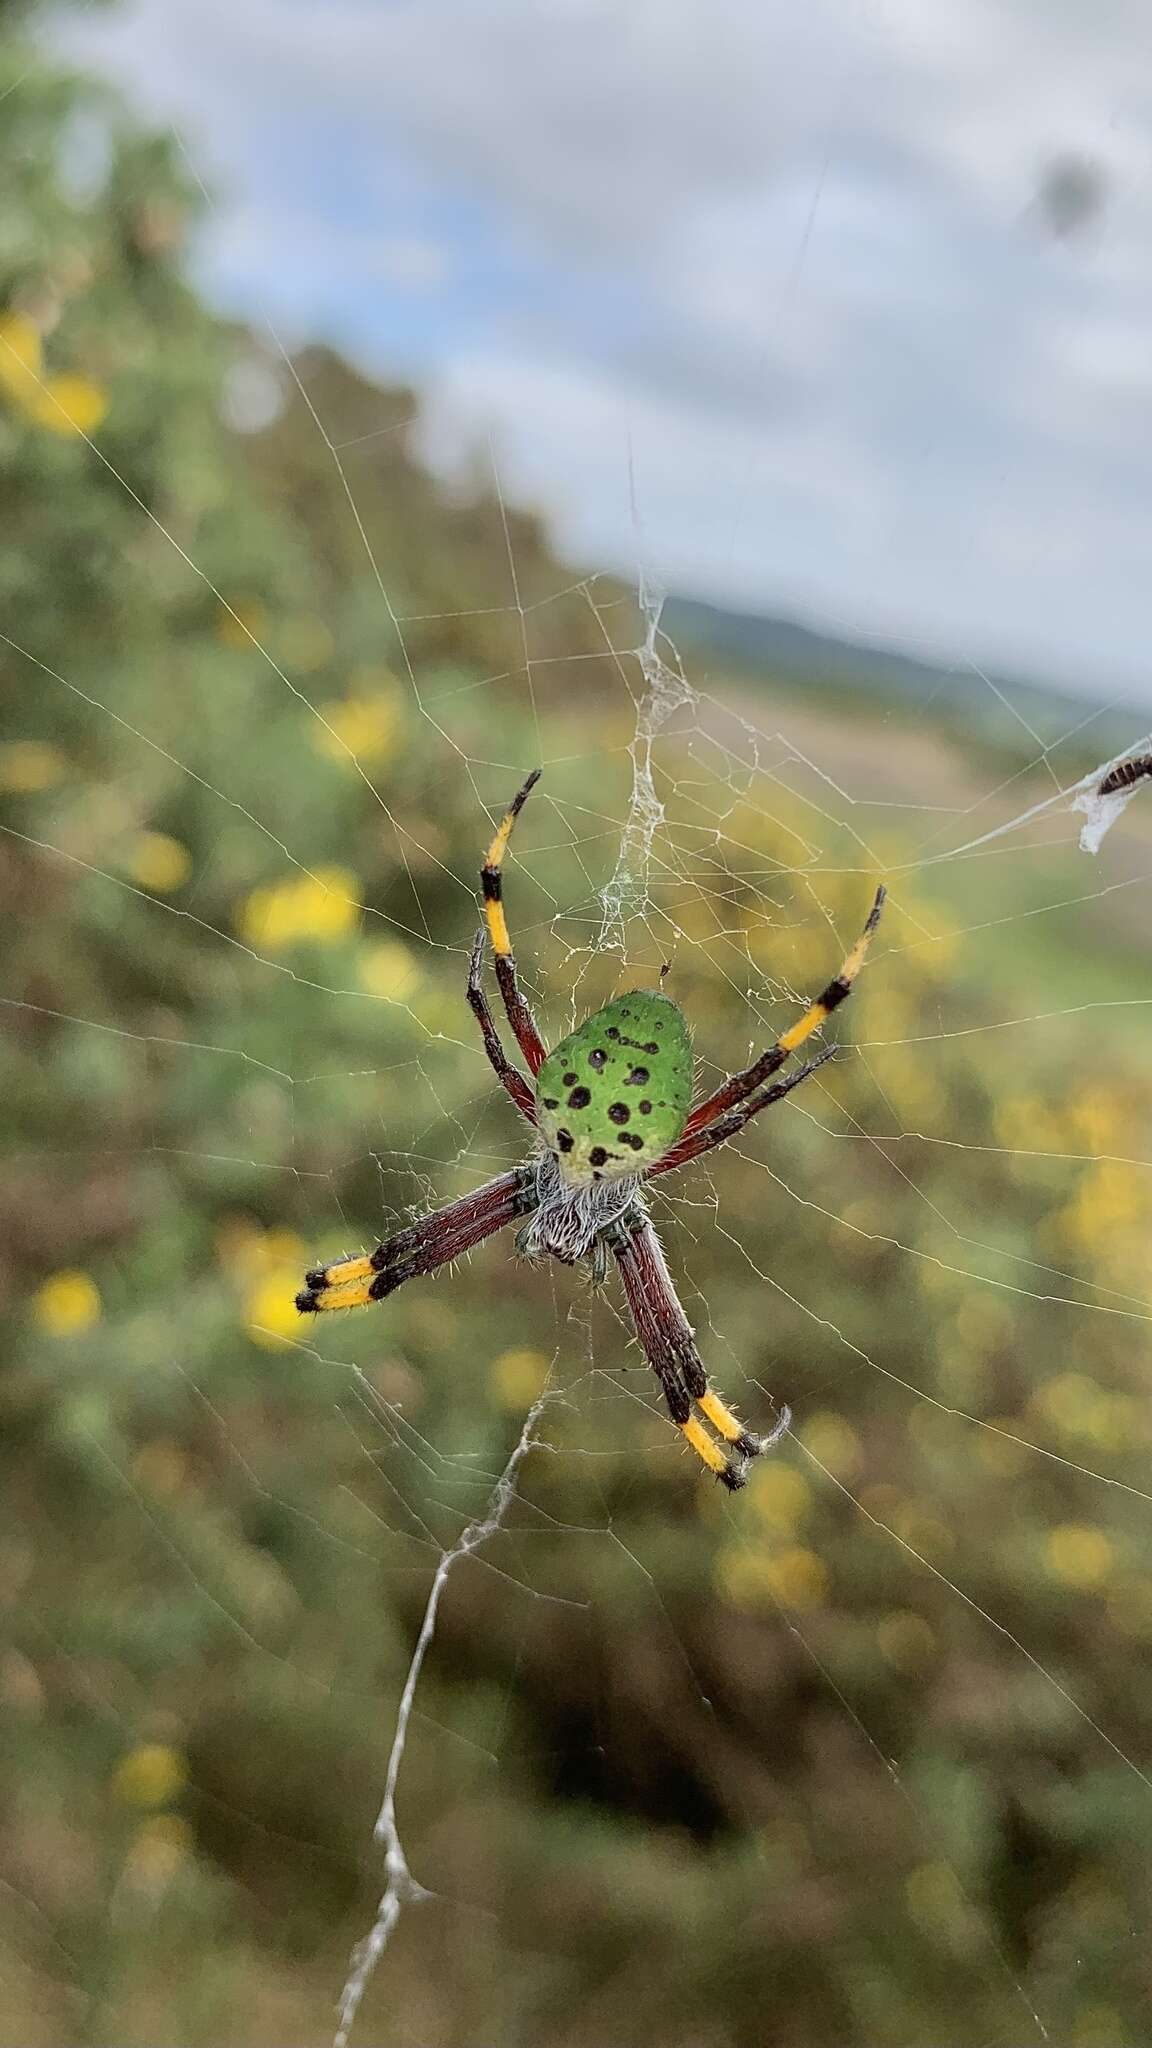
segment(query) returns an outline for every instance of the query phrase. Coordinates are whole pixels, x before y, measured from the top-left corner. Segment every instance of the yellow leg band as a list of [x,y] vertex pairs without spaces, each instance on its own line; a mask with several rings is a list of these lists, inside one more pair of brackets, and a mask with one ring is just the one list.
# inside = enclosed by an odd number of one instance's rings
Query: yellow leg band
[[840,978],[851,984],[864,962],[872,937],[872,931],[866,929],[859,937],[846,959],[840,971]]
[[512,947],[504,909],[500,901],[486,900],[484,904],[484,912],[494,953],[499,957],[505,957],[511,954]]
[[499,868],[501,864],[518,815],[518,806],[509,809],[505,814],[487,851],[484,866],[491,868]]
[[698,1421],[690,1417],[685,1423],[678,1425],[683,1435],[709,1470],[716,1474],[723,1474],[727,1469],[727,1461],[723,1453]]
[[530,774],[504,815],[487,851],[481,877],[484,900],[484,913],[494,953],[499,957],[511,956],[512,947],[505,915],[500,898],[502,879],[500,870],[516,820],[541,772],[538,768]]
[[698,1398],[697,1405],[704,1416],[727,1442],[736,1442],[744,1433],[744,1426],[717,1394],[710,1390]]
[[779,1038],[778,1043],[780,1049],[789,1052],[793,1051],[811,1035],[827,1017],[831,1013],[823,1002],[815,1002],[799,1021]]
[[835,980],[824,993],[834,999],[830,1003],[821,998],[814,1002],[797,1023],[778,1039],[777,1044],[782,1051],[790,1053],[795,1050],[826,1020],[834,1007],[846,997],[865,960],[885,898],[885,892],[881,888],[864,929],[846,957]]
[[372,1276],[374,1269],[370,1257],[364,1256],[337,1262],[323,1270],[323,1283],[325,1287],[336,1287]]
[[313,1306],[316,1312],[352,1308],[367,1305],[371,1302],[370,1280],[362,1280],[348,1285],[335,1286],[316,1292]]

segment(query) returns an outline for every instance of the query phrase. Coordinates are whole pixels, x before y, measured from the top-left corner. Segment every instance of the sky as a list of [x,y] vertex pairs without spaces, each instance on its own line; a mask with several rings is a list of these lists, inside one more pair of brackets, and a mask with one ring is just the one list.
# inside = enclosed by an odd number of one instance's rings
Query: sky
[[69,18],[58,32],[70,52],[113,76],[146,115],[174,125],[214,200],[199,256],[202,277],[221,304],[286,336],[334,339],[376,376],[415,381],[424,402],[423,450],[444,471],[489,448],[506,494],[547,513],[558,545],[581,570],[605,568],[751,611],[781,613],[835,632],[1152,705],[1152,16],[1140,0],[663,0],[138,0]]

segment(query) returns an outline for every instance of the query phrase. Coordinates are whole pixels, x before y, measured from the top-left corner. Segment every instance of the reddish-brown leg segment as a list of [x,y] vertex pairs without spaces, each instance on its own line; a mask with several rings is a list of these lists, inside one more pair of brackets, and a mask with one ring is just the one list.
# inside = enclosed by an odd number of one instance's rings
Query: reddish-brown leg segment
[[736,1135],[754,1116],[786,1096],[835,1055],[836,1047],[828,1047],[815,1059],[804,1064],[784,1081],[775,1085],[704,1126],[693,1129],[691,1118],[683,1137],[647,1171],[646,1179],[663,1174],[707,1153],[716,1146]]
[[[639,1341],[662,1387],[671,1417],[705,1466],[732,1491],[745,1484],[747,1462],[765,1447],[761,1439],[747,1431],[711,1387],[688,1320],[677,1296],[656,1232],[648,1219],[636,1211],[627,1215],[610,1239]],[[722,1440],[719,1444],[693,1412],[696,1407]]]
[[509,1061],[499,1037],[482,985],[482,970],[485,932],[482,926],[477,935],[471,959],[467,991],[469,1004],[479,1023],[488,1059],[502,1085],[509,1094],[518,1110],[530,1124],[535,1125],[535,1099],[531,1087]]
[[296,1295],[296,1307],[302,1314],[358,1306],[381,1300],[409,1279],[432,1272],[458,1258],[498,1230],[529,1213],[537,1206],[535,1166],[524,1166],[506,1174],[404,1228],[378,1246],[371,1255],[343,1260],[305,1275],[305,1287]]

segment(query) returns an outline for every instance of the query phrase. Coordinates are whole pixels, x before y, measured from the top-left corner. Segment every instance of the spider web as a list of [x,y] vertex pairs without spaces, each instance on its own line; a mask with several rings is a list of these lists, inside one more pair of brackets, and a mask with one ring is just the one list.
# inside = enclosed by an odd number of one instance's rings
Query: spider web
[[[1043,737],[1009,692],[976,671],[968,731],[948,733],[918,703],[880,719],[720,676],[669,636],[654,574],[631,597],[592,575],[528,603],[506,494],[507,582],[489,600],[523,635],[517,670],[448,680],[415,650],[464,612],[410,613],[392,590],[387,551],[361,512],[363,447],[342,444],[275,332],[276,372],[306,406],[362,551],[409,748],[430,751],[450,809],[463,786],[477,844],[529,765],[547,771],[515,837],[506,894],[523,977],[550,1043],[616,989],[670,972],[709,1083],[764,1044],[836,967],[882,874],[891,903],[831,1069],[653,1200],[675,1274],[717,1383],[755,1424],[787,1400],[793,1428],[735,1503],[698,1486],[615,1298],[564,1272],[513,1267],[504,1241],[372,1315],[299,1331],[280,1313],[304,1265],[362,1243],[524,1156],[525,1143],[479,1054],[462,999],[477,884],[454,839],[372,766],[276,649],[279,625],[239,606],[155,512],[158,570],[209,592],[240,654],[284,696],[288,757],[339,761],[399,879],[383,906],[317,862],[309,829],[271,787],[169,743],[167,722],[103,700],[84,672],[54,672],[1,621],[3,645],[133,777],[161,766],[217,822],[210,854],[178,903],[125,876],[97,823],[54,812],[6,837],[86,895],[95,932],[137,907],[156,957],[155,1020],[6,995],[16,1026],[55,1032],[56,1058],[99,1091],[121,1051],[162,1084],[115,1163],[159,1199],[201,1197],[222,1222],[183,1280],[187,1325],[171,1327],[171,1264],[113,1294],[85,1376],[66,1380],[54,1421],[117,1530],[100,1596],[113,1608],[134,1579],[173,1619],[135,1662],[119,1627],[88,1640],[31,1571],[19,1601],[29,1683],[54,1670],[100,1740],[124,1751],[126,1805],[144,1752],[185,1754],[197,1846],[150,1820],[124,1846],[108,1948],[146,1954],[150,1927],[180,1927],[204,1979],[186,2038],[322,2039],[348,1929],[358,1934],[334,2039],[411,2038],[640,2040],[657,1939],[643,1918],[645,1882],[707,1918],[655,2015],[662,2041],[743,2040],[723,2001],[750,1972],[755,2004],[795,1969],[789,2039],[1126,2042],[1141,2026],[1150,1783],[1147,1704],[1132,1683],[1149,1640],[1146,1362],[1149,1090],[1143,1075],[1152,795],[1097,796],[1108,768],[1151,742],[1132,713],[1121,746],[1098,747],[1078,711]],[[19,1968],[57,1978],[93,2028],[169,2025],[154,1993],[94,1977],[35,1855],[16,1841],[11,1894],[27,1921]],[[563,700],[564,655],[535,653],[541,622],[578,604],[600,647],[594,729]],[[211,1983],[196,1929],[220,1925],[219,1870],[242,1905],[258,1992]],[[581,1976],[557,1922],[595,1916],[597,1886],[632,1890],[637,1922]],[[222,1032],[198,1039],[181,1030],[190,940],[210,945]],[[215,920],[215,864],[254,878],[231,928]],[[193,1135],[168,1143],[163,1102],[199,1100]],[[879,1964],[894,1940],[914,1945],[916,1988]],[[166,1672],[194,1667],[207,1697],[198,1717]],[[719,2018],[675,2022],[699,1977]],[[293,916],[315,925],[302,952],[279,936]],[[268,1018],[292,1000],[291,1058]],[[572,1684],[548,1711],[539,1688],[561,1668]]]

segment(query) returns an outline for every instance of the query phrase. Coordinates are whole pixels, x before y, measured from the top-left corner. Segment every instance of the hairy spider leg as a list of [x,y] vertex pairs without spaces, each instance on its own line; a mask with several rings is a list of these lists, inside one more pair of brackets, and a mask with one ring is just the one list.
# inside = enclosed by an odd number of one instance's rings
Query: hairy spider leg
[[477,934],[471,958],[467,992],[468,1002],[479,1023],[489,1063],[521,1114],[530,1124],[535,1125],[535,1097],[529,1085],[509,1061],[500,1040],[482,984],[482,969],[485,929],[482,925]]
[[[703,1463],[730,1491],[745,1485],[747,1461],[766,1448],[763,1441],[747,1429],[711,1386],[690,1325],[677,1295],[658,1238],[649,1218],[635,1208],[607,1235],[617,1263],[639,1341],[662,1386],[668,1410],[682,1435]],[[723,1441],[719,1444],[692,1411],[694,1404]]]
[[645,1178],[651,1178],[679,1167],[703,1155],[734,1136],[755,1116],[789,1094],[836,1054],[838,1047],[828,1046],[815,1058],[805,1063],[783,1081],[775,1084],[683,1138],[647,1171]]
[[512,945],[502,899],[502,863],[518,816],[542,771],[536,768],[528,777],[504,815],[487,851],[481,873],[484,915],[493,950],[496,976],[508,1021],[533,1076],[540,1070],[547,1053],[531,1011],[519,988]]
[[535,1166],[526,1165],[502,1176],[400,1230],[368,1256],[344,1259],[306,1273],[304,1287],[296,1296],[295,1305],[302,1314],[357,1307],[381,1300],[409,1279],[432,1272],[462,1255],[498,1230],[531,1212],[537,1205],[537,1179]]
[[837,974],[796,1023],[746,1069],[728,1078],[690,1113],[683,1135],[686,1139],[726,1111],[753,1095],[833,1012],[849,995],[865,959],[886,899],[886,888],[879,886],[863,929]]

